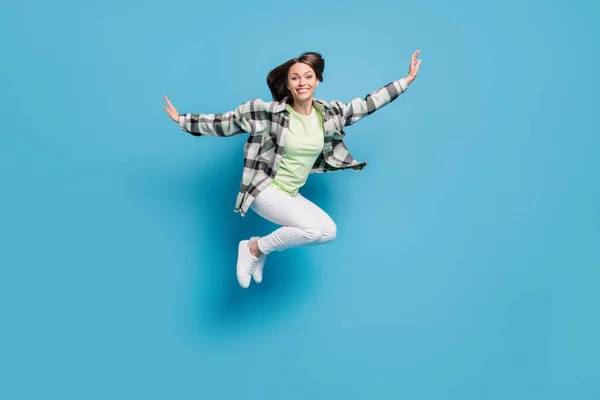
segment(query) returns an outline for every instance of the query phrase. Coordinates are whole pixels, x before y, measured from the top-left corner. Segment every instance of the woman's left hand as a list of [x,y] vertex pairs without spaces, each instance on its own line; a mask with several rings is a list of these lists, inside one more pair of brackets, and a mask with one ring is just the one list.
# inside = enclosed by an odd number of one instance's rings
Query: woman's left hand
[[420,55],[420,50],[417,50],[412,56],[409,68],[409,73],[407,77],[405,79],[409,85],[411,83],[414,81],[418,74],[421,63],[422,60],[418,59],[419,53]]

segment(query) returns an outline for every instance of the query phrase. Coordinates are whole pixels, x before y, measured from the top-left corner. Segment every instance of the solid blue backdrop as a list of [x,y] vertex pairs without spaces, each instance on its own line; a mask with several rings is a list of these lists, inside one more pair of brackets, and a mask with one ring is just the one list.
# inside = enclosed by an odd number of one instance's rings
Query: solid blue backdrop
[[[107,1],[90,4],[63,0],[4,3],[0,13],[1,206],[0,299],[0,397],[6,399],[307,399],[600,399],[598,283],[600,259],[600,143],[596,117],[599,67],[596,1],[461,1],[277,2]],[[242,171],[244,136],[229,138],[191,137],[170,120],[162,108],[166,93],[180,112],[225,112],[252,98],[271,99],[264,79],[272,68],[306,50],[322,52],[326,62],[324,81],[317,90],[317,98],[351,101],[406,75],[411,54],[419,48],[423,62],[419,77],[399,99],[347,130],[347,143],[356,158],[371,162],[363,171],[312,176],[302,193],[329,212],[338,225],[338,238],[328,245],[280,252],[269,258],[263,283],[244,290],[236,283],[235,266],[238,241],[276,228],[251,212],[244,219],[233,211]]]

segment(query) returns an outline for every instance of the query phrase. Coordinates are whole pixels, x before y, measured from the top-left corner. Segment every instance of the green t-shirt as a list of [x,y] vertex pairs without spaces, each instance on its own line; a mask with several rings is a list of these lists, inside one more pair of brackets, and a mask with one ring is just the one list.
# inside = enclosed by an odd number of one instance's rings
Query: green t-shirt
[[285,107],[290,113],[290,120],[288,132],[285,143],[284,153],[276,175],[270,185],[278,188],[290,194],[295,195],[301,187],[305,184],[311,169],[323,149],[324,141],[324,132],[322,116],[320,112],[313,107],[312,112],[307,116],[297,113],[289,104]]

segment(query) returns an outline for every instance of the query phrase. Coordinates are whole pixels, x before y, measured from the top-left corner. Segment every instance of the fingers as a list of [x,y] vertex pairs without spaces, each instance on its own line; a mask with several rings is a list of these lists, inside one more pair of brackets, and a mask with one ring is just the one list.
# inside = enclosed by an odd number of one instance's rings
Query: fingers
[[419,56],[420,52],[420,50],[417,50],[413,55],[411,61],[411,69],[416,69],[417,71],[419,67],[422,61],[422,60],[419,59],[418,61],[417,57]]
[[169,107],[170,108],[174,108],[170,101],[166,95],[164,95],[165,100],[167,103]]
[[163,109],[168,113],[171,118],[171,119],[175,120],[173,116],[174,115],[176,114],[176,110],[175,109],[171,103],[166,95],[164,95],[165,101],[167,102],[167,106],[163,106]]
[[421,64],[422,60],[416,58],[420,55],[420,50],[417,50],[412,56],[409,68],[409,76],[413,78],[413,79],[417,76],[419,72],[419,68]]

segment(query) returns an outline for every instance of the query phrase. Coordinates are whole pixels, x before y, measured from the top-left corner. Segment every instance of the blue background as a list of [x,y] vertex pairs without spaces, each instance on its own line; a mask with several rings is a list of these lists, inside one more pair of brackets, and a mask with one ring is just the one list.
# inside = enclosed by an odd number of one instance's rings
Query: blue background
[[[370,1],[362,4],[316,1],[289,2],[107,1],[90,4],[63,0],[3,2],[0,14],[1,143],[0,272],[0,397],[7,399],[231,399],[600,399],[598,283],[600,276],[600,142],[597,119],[600,29],[595,25],[600,6],[591,1]],[[166,93],[180,112],[224,112],[252,98],[271,99],[264,79],[272,68],[306,50],[321,51],[326,61],[325,80],[317,89],[317,98],[350,101],[407,74],[410,55],[421,48],[422,67],[418,79],[398,100],[347,130],[347,143],[354,157],[371,162],[364,171],[312,176],[303,193],[331,214],[339,228],[337,240],[327,245],[278,253],[269,258],[263,284],[240,289],[234,275],[238,240],[276,228],[251,212],[243,219],[233,211],[241,174],[244,138],[193,138],[171,122],[162,108]]]

